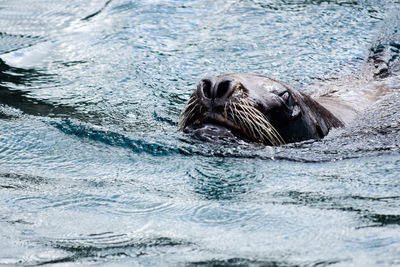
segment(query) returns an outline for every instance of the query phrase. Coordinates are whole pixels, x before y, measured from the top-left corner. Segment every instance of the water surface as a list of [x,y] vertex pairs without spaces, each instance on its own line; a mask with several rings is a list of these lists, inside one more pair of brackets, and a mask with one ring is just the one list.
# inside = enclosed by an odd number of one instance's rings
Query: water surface
[[400,1],[134,1],[120,0],[55,2],[50,0],[30,1],[7,1],[0,3],[0,265],[20,265],[237,266],[391,266],[400,265],[400,93],[397,72],[377,83],[385,88],[385,93],[346,128],[334,131],[322,141],[310,141],[278,147],[269,147],[243,142],[236,144],[211,144],[198,141],[177,131],[179,113],[199,80],[204,76],[233,72],[249,72],[262,74],[288,82],[311,94],[321,93],[312,84],[364,78],[369,52],[378,43],[391,44],[389,59],[398,58]]

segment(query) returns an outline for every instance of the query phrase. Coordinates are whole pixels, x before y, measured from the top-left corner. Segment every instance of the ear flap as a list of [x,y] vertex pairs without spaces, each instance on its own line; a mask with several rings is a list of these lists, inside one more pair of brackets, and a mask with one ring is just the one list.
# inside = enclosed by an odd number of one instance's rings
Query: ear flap
[[295,105],[293,108],[292,115],[290,115],[294,118],[297,117],[301,114],[301,110],[299,106],[296,104]]

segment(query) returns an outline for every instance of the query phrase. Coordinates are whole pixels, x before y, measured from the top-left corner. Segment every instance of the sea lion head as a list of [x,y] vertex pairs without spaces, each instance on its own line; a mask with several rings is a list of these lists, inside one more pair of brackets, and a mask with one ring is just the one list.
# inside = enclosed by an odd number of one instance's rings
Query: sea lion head
[[226,74],[218,76],[209,77],[202,79],[188,101],[180,116],[179,128],[186,132],[191,132],[198,136],[210,133],[216,137],[221,136],[233,136],[268,145],[278,145],[310,139],[319,139],[324,137],[332,127],[340,127],[344,124],[330,112],[310,97],[291,86],[285,83],[277,81],[261,75],[251,74]]

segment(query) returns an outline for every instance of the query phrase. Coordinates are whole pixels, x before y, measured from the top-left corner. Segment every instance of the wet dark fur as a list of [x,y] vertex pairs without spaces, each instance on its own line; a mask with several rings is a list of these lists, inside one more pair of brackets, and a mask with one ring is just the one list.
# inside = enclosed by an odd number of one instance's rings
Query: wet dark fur
[[[310,97],[287,84],[260,75],[250,74],[227,74],[202,80],[198,87],[189,100],[187,106],[181,115],[180,129],[196,129],[198,135],[208,130],[204,125],[213,124],[217,127],[226,127],[235,135],[254,142],[264,143],[268,145],[278,145],[310,139],[320,139],[327,135],[330,129],[345,125],[329,111]],[[220,130],[216,135],[220,135]]]
[[302,96],[296,99],[301,107],[301,115],[295,119],[279,122],[271,119],[271,122],[280,134],[286,143],[296,142],[311,139],[321,139],[329,133],[330,129],[335,128],[344,127],[344,123],[336,117],[329,111],[309,96],[303,93],[297,92]]

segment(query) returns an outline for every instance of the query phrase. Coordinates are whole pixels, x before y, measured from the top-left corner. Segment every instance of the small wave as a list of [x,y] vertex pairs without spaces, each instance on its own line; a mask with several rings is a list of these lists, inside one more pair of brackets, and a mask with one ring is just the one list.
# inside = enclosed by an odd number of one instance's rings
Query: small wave
[[[287,267],[298,266],[297,264],[293,264],[286,262],[282,261],[268,260],[258,260],[242,258],[230,258],[228,259],[213,259],[200,261],[190,262],[186,263],[186,266],[190,267],[199,266],[266,266],[283,267]],[[323,265],[323,263],[320,264]]]
[[44,178],[39,176],[34,176],[25,174],[11,173],[0,173],[0,190],[1,188],[14,189],[24,189],[28,188],[32,186],[37,186],[48,183],[46,182],[48,181]]
[[74,135],[78,137],[87,139],[109,145],[131,149],[134,153],[147,153],[156,156],[165,156],[173,154],[188,154],[184,150],[174,146],[171,146],[156,142],[146,141],[145,136],[141,136],[138,138],[133,139],[123,134],[111,131],[104,128],[87,124],[83,124],[75,122],[69,119],[58,121],[52,121],[50,124],[66,134]]
[[160,122],[164,122],[170,125],[171,126],[177,127],[178,125],[178,123],[174,120],[170,118],[159,115],[156,111],[155,113],[154,111],[153,116],[155,120]]
[[0,54],[4,54],[7,53],[34,45],[44,40],[44,39],[38,36],[34,36],[19,34],[10,34],[2,32],[0,32]]
[[94,17],[98,15],[110,4],[112,0],[107,0],[109,1],[106,1],[102,8],[101,8],[97,11],[96,11],[93,13],[81,19],[83,21],[87,21]]
[[[308,163],[317,163],[334,161],[355,158],[366,155],[366,152],[370,152],[375,155],[378,152],[386,151],[390,152],[399,150],[398,146],[393,146],[384,147],[380,149],[375,147],[369,149],[363,146],[361,152],[354,148],[354,143],[349,141],[350,146],[347,152],[343,149],[342,142],[332,142],[332,139],[327,142],[323,141],[308,141],[275,148],[269,147],[261,147],[256,144],[211,144],[192,140],[179,137],[179,133],[167,133],[163,135],[155,133],[137,133],[133,134],[123,133],[111,130],[105,127],[93,125],[89,123],[84,123],[71,119],[62,119],[58,120],[50,120],[49,124],[66,134],[93,141],[113,146],[129,149],[135,153],[145,153],[154,156],[166,156],[175,155],[196,156],[222,158],[236,158],[259,159],[267,161],[284,161]],[[347,139],[355,139],[352,136]]]
[[400,224],[400,215],[394,214],[382,214],[368,213],[370,214],[366,214],[364,218],[367,219],[372,222],[372,225],[368,226],[371,227],[384,227],[390,225],[399,226]]
[[111,232],[103,232],[105,233],[91,234],[77,238],[60,239],[44,239],[37,241],[46,247],[45,252],[33,255],[18,257],[0,258],[0,265],[33,266],[53,264],[81,262],[87,260],[93,263],[93,261],[98,263],[105,262],[110,258],[122,258],[124,257],[137,258],[141,256],[147,256],[152,253],[157,253],[153,248],[158,249],[183,246],[192,244],[183,240],[162,236],[138,236],[134,233],[130,234],[119,234]]
[[151,248],[164,248],[190,245],[191,243],[178,239],[162,236],[139,236],[135,233],[121,234],[110,232],[103,233],[93,234],[77,238],[63,239],[52,239],[44,240],[45,244],[53,248],[67,252],[68,256],[45,263],[68,262],[74,262],[86,258],[103,258],[119,256],[120,257],[138,257],[144,255],[148,255]]

